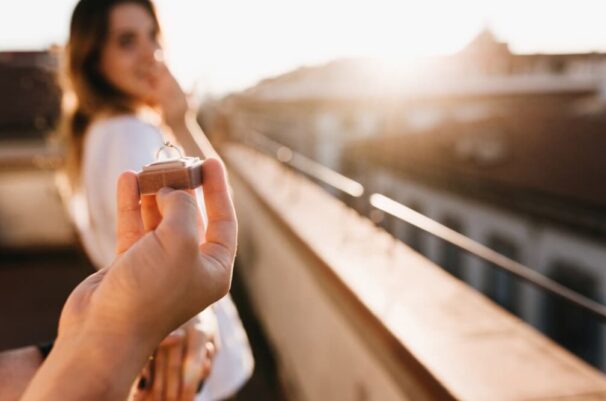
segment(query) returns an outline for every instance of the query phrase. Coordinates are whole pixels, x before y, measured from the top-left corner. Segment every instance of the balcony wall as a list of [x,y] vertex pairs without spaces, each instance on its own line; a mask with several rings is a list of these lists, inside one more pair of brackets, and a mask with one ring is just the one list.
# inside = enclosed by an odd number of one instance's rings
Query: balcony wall
[[61,247],[70,248],[76,240],[74,230],[64,209],[56,183],[56,168],[63,156],[58,150],[42,140],[5,141],[0,141],[0,249],[31,249],[35,248],[48,249]]
[[239,274],[245,283],[257,314],[274,347],[280,370],[290,397],[295,400],[548,400],[589,400],[606,399],[606,383],[604,376],[461,282],[454,279],[433,263],[371,224],[314,184],[268,157],[243,146],[232,144],[222,148],[230,173],[240,223]]

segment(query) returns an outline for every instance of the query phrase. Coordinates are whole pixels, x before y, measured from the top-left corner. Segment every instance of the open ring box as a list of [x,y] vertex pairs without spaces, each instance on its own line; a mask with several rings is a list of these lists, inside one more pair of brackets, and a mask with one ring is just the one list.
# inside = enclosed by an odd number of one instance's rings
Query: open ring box
[[137,175],[138,176],[139,190],[142,195],[150,194],[154,194],[164,187],[169,187],[173,189],[194,189],[202,184],[202,175],[201,166],[204,160],[194,157],[183,157],[177,158],[162,160],[145,165]]

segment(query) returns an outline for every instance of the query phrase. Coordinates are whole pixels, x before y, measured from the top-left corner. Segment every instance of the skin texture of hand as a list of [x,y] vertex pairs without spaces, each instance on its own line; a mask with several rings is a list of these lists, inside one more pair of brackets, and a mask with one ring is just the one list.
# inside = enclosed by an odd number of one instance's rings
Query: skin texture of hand
[[210,158],[203,163],[204,195],[208,217],[208,225],[204,238],[200,238],[197,203],[187,192],[164,189],[159,192],[156,200],[161,221],[154,230],[146,232],[143,223],[145,213],[140,206],[135,173],[125,173],[119,178],[117,235],[119,255],[111,266],[97,272],[82,282],[72,293],[65,304],[59,323],[59,334],[53,350],[32,381],[22,399],[26,401],[43,400],[109,400],[126,399],[133,382],[160,341],[170,332],[225,295],[229,289],[236,247],[237,225],[234,209],[228,192],[223,167],[219,161]]

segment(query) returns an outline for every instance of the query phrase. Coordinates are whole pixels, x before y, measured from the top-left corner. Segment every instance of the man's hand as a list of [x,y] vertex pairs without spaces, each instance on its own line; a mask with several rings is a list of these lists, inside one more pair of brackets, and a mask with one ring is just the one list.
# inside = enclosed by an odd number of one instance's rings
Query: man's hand
[[135,330],[137,335],[148,338],[150,332],[161,336],[154,338],[156,345],[171,331],[226,294],[230,286],[236,245],[237,225],[235,214],[226,186],[223,168],[218,161],[210,159],[203,162],[204,194],[208,217],[208,225],[204,239],[200,238],[198,208],[193,196],[183,191],[176,191],[164,188],[157,195],[158,214],[162,217],[159,225],[152,231],[145,233],[139,200],[136,177],[133,173],[122,173],[118,183],[118,198],[117,245],[119,254],[112,266],[101,270],[81,284],[68,299],[60,322],[59,335],[70,328],[70,321],[76,318],[104,330]]
[[157,228],[146,233],[144,228],[135,173],[122,173],[118,185],[118,247],[121,252],[112,265],[97,272],[81,283],[68,298],[61,316],[57,341],[55,347],[29,387],[23,400],[92,399],[125,399],[132,383],[159,342],[170,332],[225,295],[230,286],[236,247],[237,225],[234,209],[227,189],[223,167],[219,161],[210,158],[203,163],[204,195],[208,217],[208,225],[204,238],[200,238],[197,205],[192,196],[186,192],[163,189],[157,195],[158,212],[162,219]]

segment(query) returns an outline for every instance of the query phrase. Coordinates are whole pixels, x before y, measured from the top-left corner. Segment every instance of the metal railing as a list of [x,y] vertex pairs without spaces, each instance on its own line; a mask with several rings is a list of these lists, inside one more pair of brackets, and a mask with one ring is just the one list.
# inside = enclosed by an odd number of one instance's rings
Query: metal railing
[[275,153],[275,157],[282,163],[287,164],[300,171],[324,183],[353,197],[361,197],[364,193],[364,189],[361,184],[337,172],[296,152],[285,146],[278,143],[253,130],[250,134],[254,144],[266,152]]
[[[520,263],[515,261],[464,235],[459,233],[436,221],[382,194],[374,193],[369,196],[369,203],[377,209],[401,220],[451,244],[462,250],[491,264],[495,267],[508,273],[536,287],[554,295],[606,322],[606,306],[568,288],[548,277]],[[256,131],[251,131],[247,137],[245,142],[297,170],[354,198],[360,198],[364,193],[364,188],[362,184],[302,155]]]

